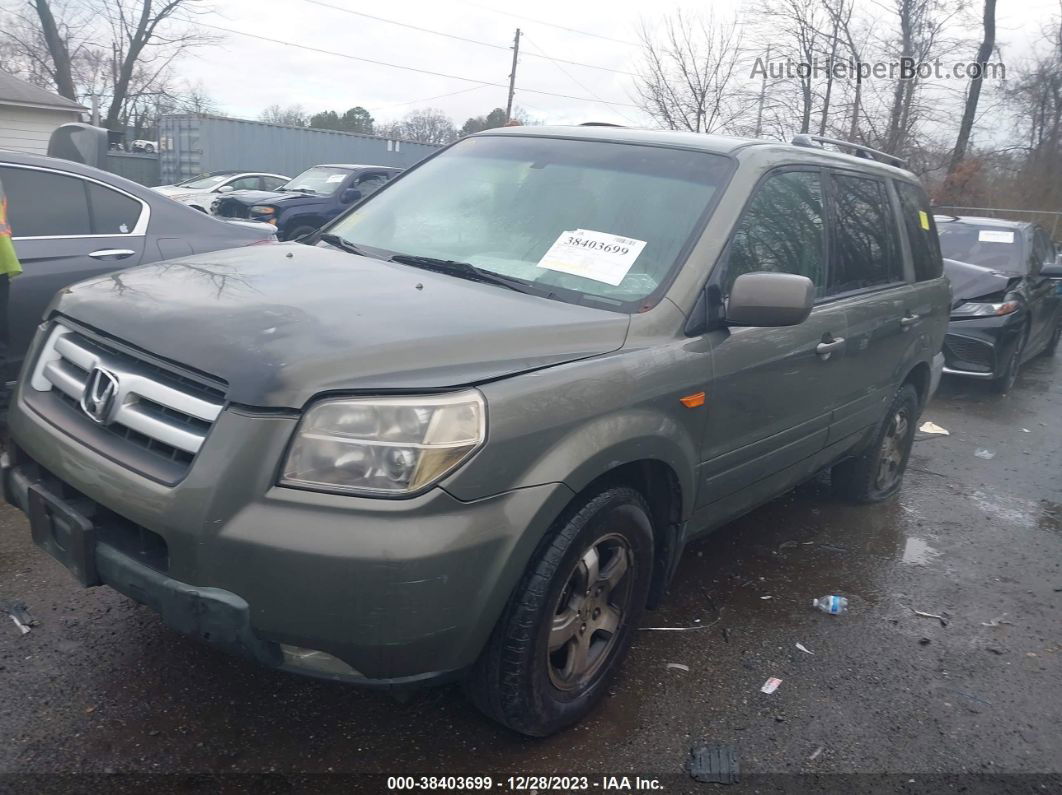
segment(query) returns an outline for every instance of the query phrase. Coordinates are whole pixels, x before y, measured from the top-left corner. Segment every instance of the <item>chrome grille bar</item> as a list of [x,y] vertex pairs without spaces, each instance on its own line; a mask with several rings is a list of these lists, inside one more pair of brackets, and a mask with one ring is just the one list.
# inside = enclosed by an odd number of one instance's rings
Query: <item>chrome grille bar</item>
[[148,366],[109,354],[78,333],[58,323],[53,328],[42,349],[31,377],[31,387],[41,393],[55,389],[80,404],[93,369],[100,368],[113,375],[119,384],[110,409],[102,424],[132,431],[150,440],[193,455],[199,451],[211,426],[223,408],[223,403],[209,400],[159,380]]

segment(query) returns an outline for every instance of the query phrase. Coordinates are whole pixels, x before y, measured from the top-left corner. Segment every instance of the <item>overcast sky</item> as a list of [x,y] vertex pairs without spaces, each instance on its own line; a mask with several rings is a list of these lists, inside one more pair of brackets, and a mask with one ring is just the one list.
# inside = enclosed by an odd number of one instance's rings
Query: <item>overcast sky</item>
[[[201,80],[222,114],[253,119],[269,104],[300,105],[308,112],[364,105],[378,121],[399,117],[412,109],[429,106],[442,109],[460,125],[469,115],[482,115],[505,104],[513,35],[517,26],[523,31],[515,104],[537,120],[549,123],[575,123],[591,120],[644,124],[649,120],[635,107],[634,80],[628,75],[554,62],[545,57],[580,62],[623,72],[636,72],[639,60],[638,31],[643,19],[657,19],[678,8],[697,8],[698,4],[659,0],[542,0],[519,2],[503,0],[408,0],[390,3],[349,0],[225,0],[201,21],[246,33],[354,56],[501,85],[491,86],[386,67],[227,33],[220,44],[202,48],[182,62],[181,74],[191,81]],[[1004,62],[1010,64],[1026,54],[1042,27],[1058,9],[1057,0],[1005,0],[1000,4],[998,41],[1004,48]],[[333,6],[496,45],[498,49],[446,38],[327,8]],[[746,6],[739,0],[716,0],[711,5],[720,12]],[[536,91],[605,100],[616,105],[552,96]],[[545,23],[591,33],[599,37],[566,31]]]

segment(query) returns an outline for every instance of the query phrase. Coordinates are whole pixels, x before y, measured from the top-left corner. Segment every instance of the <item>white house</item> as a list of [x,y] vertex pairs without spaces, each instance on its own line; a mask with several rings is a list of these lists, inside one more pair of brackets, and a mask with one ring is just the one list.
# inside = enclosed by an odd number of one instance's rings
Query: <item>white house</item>
[[0,71],[0,149],[9,149],[27,153],[46,154],[49,137],[58,126],[66,123],[80,121],[87,108],[71,100]]

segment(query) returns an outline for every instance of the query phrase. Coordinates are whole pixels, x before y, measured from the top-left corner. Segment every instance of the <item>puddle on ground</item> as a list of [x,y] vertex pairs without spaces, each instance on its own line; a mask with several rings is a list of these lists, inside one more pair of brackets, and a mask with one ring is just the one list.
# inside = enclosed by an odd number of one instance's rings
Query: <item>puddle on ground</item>
[[902,556],[902,562],[909,565],[927,565],[933,562],[941,553],[930,545],[923,539],[915,537],[910,537],[906,540]]
[[1041,529],[1047,530],[1062,531],[1062,505],[1046,500],[1041,500],[1040,506],[1042,511],[1037,523]]

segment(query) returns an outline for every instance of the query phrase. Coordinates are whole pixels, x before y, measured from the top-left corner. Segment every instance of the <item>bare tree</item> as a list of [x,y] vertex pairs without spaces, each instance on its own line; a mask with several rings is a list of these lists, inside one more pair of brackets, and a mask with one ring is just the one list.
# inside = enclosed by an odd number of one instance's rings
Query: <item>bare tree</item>
[[40,23],[40,30],[51,57],[52,67],[52,74],[59,94],[72,100],[76,100],[76,93],[74,83],[71,57],[66,39],[61,33],[57,22],[53,14],[49,0],[31,0],[31,4],[36,12]]
[[741,97],[736,78],[744,57],[740,31],[734,20],[719,20],[710,13],[692,15],[679,11],[664,20],[660,32],[643,23],[640,36],[643,49],[643,60],[636,83],[639,107],[658,123],[670,129],[704,132],[726,130],[747,109]]
[[[970,80],[958,135],[948,170],[949,175],[955,173],[965,156],[977,111],[984,76],[982,71]],[[995,20],[996,0],[984,0],[982,27],[983,37],[977,53],[977,62],[983,68],[991,56],[995,46]]]
[[[795,132],[810,133],[816,97],[816,83],[818,79],[813,66],[822,54],[831,54],[831,47],[827,39],[828,18],[820,0],[761,0],[758,10],[761,20],[761,33],[770,43],[775,58],[783,58],[796,65],[794,71],[795,81],[782,82],[783,87],[795,84],[798,92],[797,102],[799,125]],[[833,84],[832,71],[827,70],[827,85],[825,98],[821,105],[822,119],[821,127],[824,131],[829,107],[829,97]]]
[[269,123],[301,127],[308,125],[308,116],[301,105],[292,105],[283,107],[277,103],[269,106],[259,114],[259,120]]
[[142,82],[148,86],[171,65],[174,60],[190,48],[211,42],[216,39],[179,22],[175,17],[178,12],[195,13],[202,8],[200,0],[100,0],[102,13],[110,29],[115,66],[115,76],[111,100],[105,123],[108,128],[117,129],[121,126],[121,120],[131,86],[139,70]]
[[411,111],[399,121],[377,126],[377,134],[387,137],[402,138],[428,144],[443,144],[450,143],[458,137],[458,131],[452,119],[439,109],[425,108]]
[[853,17],[855,6],[854,0],[823,0],[824,7],[831,20],[833,35],[832,47],[835,59],[838,47],[844,50],[853,85],[847,126],[845,130],[848,140],[854,142],[860,141],[860,115],[862,111],[863,77],[862,66],[864,62],[865,39],[861,40],[855,29],[855,21]]

